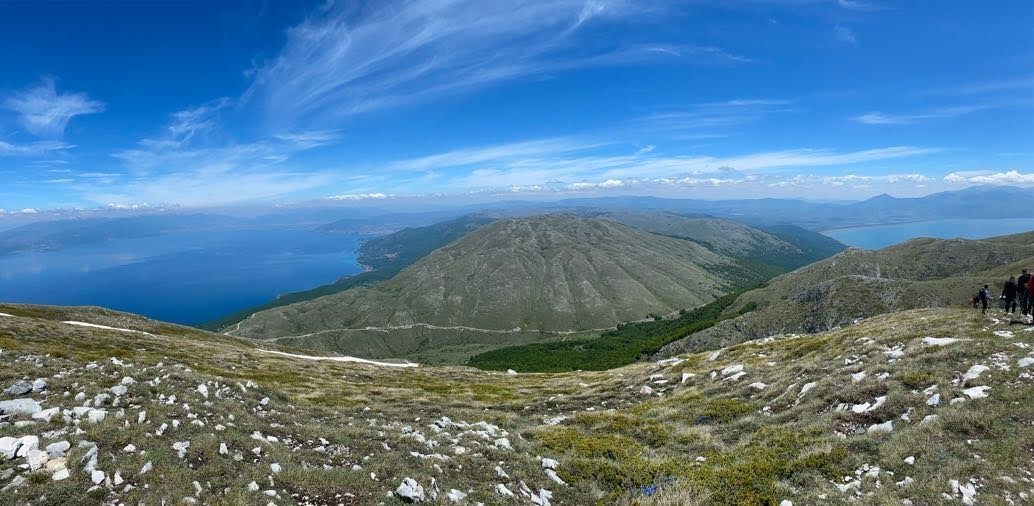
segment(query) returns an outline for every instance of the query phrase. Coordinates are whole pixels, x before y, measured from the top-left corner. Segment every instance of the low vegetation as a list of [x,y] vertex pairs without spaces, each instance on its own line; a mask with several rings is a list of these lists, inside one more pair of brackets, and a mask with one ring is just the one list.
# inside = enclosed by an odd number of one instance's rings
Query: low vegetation
[[[420,486],[425,502],[495,503],[597,504],[821,504],[1022,504],[1034,495],[1030,448],[1034,448],[1033,333],[1006,320],[963,309],[929,309],[882,315],[836,331],[804,337],[772,338],[658,362],[642,362],[610,371],[512,375],[457,367],[394,368],[294,358],[263,353],[253,342],[96,310],[0,306],[0,339],[0,387],[42,378],[47,388],[19,396],[60,412],[48,421],[17,414],[0,423],[0,438],[39,437],[39,449],[66,440],[70,447],[53,468],[29,469],[23,456],[0,460],[0,503],[41,503],[396,504],[405,478]],[[92,422],[72,411],[78,408],[105,410],[107,416]],[[131,332],[66,324],[69,319],[147,332]],[[64,480],[53,480],[59,464],[71,472]]]
[[681,311],[677,317],[669,319],[656,319],[619,325],[617,329],[605,332],[598,337],[590,339],[576,339],[501,348],[476,355],[469,360],[468,365],[489,370],[504,370],[511,369],[521,372],[560,372],[580,370],[607,370],[630,364],[655,353],[667,344],[690,334],[706,329],[721,321],[723,311],[743,292],[734,292],[695,309]]

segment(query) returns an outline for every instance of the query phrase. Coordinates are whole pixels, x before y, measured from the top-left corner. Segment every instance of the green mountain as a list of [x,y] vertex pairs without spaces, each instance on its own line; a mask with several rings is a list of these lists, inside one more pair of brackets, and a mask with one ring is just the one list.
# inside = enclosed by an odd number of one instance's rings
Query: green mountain
[[469,368],[356,362],[347,357],[311,356],[299,351],[98,309],[0,305],[0,386],[29,385],[0,396],[0,504],[401,504],[415,499],[432,503],[640,504],[644,506],[714,504],[1021,504],[1030,494],[1031,405],[1034,334],[964,308],[935,308],[882,315],[843,329],[801,337],[781,337],[607,371],[512,375]]
[[357,262],[365,268],[364,272],[342,278],[332,283],[307,290],[282,295],[273,300],[261,305],[244,309],[198,326],[202,329],[216,331],[232,326],[258,312],[341,292],[355,287],[367,285],[390,279],[405,267],[441,247],[492,221],[490,217],[482,215],[468,215],[456,219],[421,227],[411,227],[365,241],[358,248],[356,254]]
[[728,320],[684,338],[665,347],[658,356],[667,356],[691,350],[705,349],[785,333],[812,333],[831,329],[880,314],[908,309],[966,304],[984,283],[991,284],[993,295],[997,295],[1008,275],[1018,275],[1022,268],[1034,268],[1034,232],[979,240],[953,240],[917,239],[875,251],[852,248],[834,256],[771,280],[764,287],[749,291],[740,296],[723,311]]
[[605,219],[562,215],[544,215],[527,218],[501,219],[479,229],[415,262],[388,281],[277,309],[260,312],[233,328],[233,334],[260,340],[317,333],[322,338],[358,328],[365,332],[407,332],[422,324],[431,329],[485,331],[497,333],[586,331],[702,305],[736,288],[763,278],[765,274],[694,242],[653,234]]

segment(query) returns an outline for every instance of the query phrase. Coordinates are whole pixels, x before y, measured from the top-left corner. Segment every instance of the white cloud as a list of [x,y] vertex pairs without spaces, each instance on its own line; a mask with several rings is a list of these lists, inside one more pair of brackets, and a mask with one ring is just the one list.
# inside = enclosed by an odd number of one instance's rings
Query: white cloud
[[963,171],[953,172],[943,177],[946,183],[958,185],[1034,185],[1034,173],[1022,173],[1017,170],[1011,170],[1004,172],[980,171]]
[[[618,187],[632,180],[643,181],[656,180],[675,181],[687,179],[710,184],[712,180],[737,181],[749,178],[745,173],[758,173],[772,170],[814,167],[838,167],[935,153],[939,149],[909,146],[897,146],[846,152],[817,149],[803,149],[763,152],[730,157],[666,155],[651,151],[634,150],[627,154],[601,154],[601,151],[618,151],[621,146],[579,142],[564,137],[457,150],[387,164],[390,169],[418,172],[423,177],[433,173],[435,186],[450,191],[480,190],[508,187],[569,187],[575,189],[598,188],[603,184]],[[427,187],[428,181],[424,180],[413,187]]]
[[871,112],[852,118],[857,122],[870,125],[900,125],[916,123],[924,120],[952,118],[968,114],[989,108],[987,105],[973,105],[969,106],[959,106],[942,108],[920,113],[908,114],[890,114],[879,112]]
[[36,156],[50,154],[67,150],[75,146],[61,141],[39,141],[26,144],[14,144],[0,140],[0,156]]
[[62,135],[70,120],[76,116],[102,112],[105,107],[103,103],[89,98],[85,93],[58,93],[55,81],[45,77],[40,84],[12,94],[2,102],[3,107],[17,113],[24,128],[29,132],[38,136],[54,137]]
[[348,201],[375,200],[384,200],[393,197],[393,195],[382,193],[362,193],[358,194],[347,194],[337,195],[326,197],[331,200]]
[[643,16],[662,7],[623,0],[569,0],[516,2],[500,0],[384,0],[367,9],[341,7],[320,12],[287,31],[287,44],[277,56],[253,71],[253,82],[244,97],[249,101],[260,101],[272,118],[281,122],[313,117],[328,119],[422,101],[433,96],[456,93],[501,81],[562,71],[577,67],[680,60],[741,62],[749,59],[717,47],[606,39],[590,32],[603,21],[622,21]]
[[215,114],[230,104],[229,100],[225,98],[220,98],[205,104],[173,113],[167,129],[171,137],[182,142],[189,141],[195,134],[211,130],[216,126]]
[[866,12],[882,10],[882,6],[873,3],[860,1],[861,0],[837,0],[837,4],[841,7],[850,10]]
[[843,25],[838,24],[834,26],[834,34],[836,39],[841,42],[854,46],[858,46],[859,44],[856,34],[853,30]]

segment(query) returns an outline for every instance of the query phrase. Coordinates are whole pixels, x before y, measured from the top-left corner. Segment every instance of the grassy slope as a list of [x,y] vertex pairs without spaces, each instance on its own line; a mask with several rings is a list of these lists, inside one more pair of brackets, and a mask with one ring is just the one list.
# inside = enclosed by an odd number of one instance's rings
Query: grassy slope
[[741,292],[734,292],[705,305],[691,310],[683,310],[676,318],[629,323],[590,339],[569,339],[501,348],[474,355],[466,364],[482,369],[491,370],[504,370],[511,369],[521,372],[560,372],[580,370],[607,370],[630,364],[655,353],[665,345],[686,335],[711,327],[720,321],[723,312]]
[[[171,326],[149,327],[164,333],[152,336],[69,326],[53,321],[70,318],[63,310],[0,306],[1,312],[35,317],[0,317],[0,384],[24,377],[47,377],[50,393],[35,395],[46,407],[78,405],[64,391],[92,396],[130,375],[138,381],[101,424],[81,424],[82,435],[56,433],[40,443],[69,439],[71,478],[61,482],[14,468],[23,460],[0,462],[0,467],[28,477],[26,484],[3,495],[6,502],[99,503],[176,502],[196,495],[201,503],[264,503],[271,498],[244,489],[253,480],[278,495],[277,504],[292,504],[304,497],[315,503],[376,504],[408,476],[429,489],[433,477],[443,493],[454,487],[468,493],[470,502],[500,503],[493,489],[500,482],[519,495],[521,481],[533,490],[551,489],[554,504],[771,504],[787,498],[797,504],[900,504],[905,497],[917,504],[943,503],[942,493],[958,499],[948,481],[975,482],[978,503],[1002,503],[1032,492],[1030,450],[1034,445],[1034,381],[1016,362],[1032,351],[1034,332],[994,335],[1010,325],[960,309],[933,309],[884,315],[835,332],[736,345],[717,354],[691,354],[676,364],[642,363],[608,372],[509,375],[458,368],[381,369],[362,365],[304,361],[257,352],[252,342]],[[79,440],[95,441],[99,448],[98,468],[111,475],[118,469],[129,484],[89,490],[88,476],[81,471]],[[494,424],[497,436],[505,430],[514,450],[503,449],[472,431],[453,428],[437,435],[428,425],[439,417]],[[66,427],[60,419],[27,428],[0,427],[0,436],[37,434]],[[555,484],[544,475],[537,456],[556,458],[566,486]],[[990,398],[948,403],[973,385],[988,385]],[[860,415],[837,407],[887,397],[880,408]],[[965,386],[957,379],[975,363],[992,368]],[[968,339],[943,347],[922,344],[925,335]],[[721,369],[741,364],[747,374],[733,381]],[[866,433],[866,427],[889,420],[892,433]],[[192,443],[181,461],[170,446],[178,440]],[[250,436],[255,431],[279,437],[279,442],[258,442]],[[181,419],[180,427],[155,435],[157,425]],[[207,382],[213,394],[206,402],[194,387]],[[439,443],[431,450],[409,432]],[[925,402],[934,391],[943,399],[936,407]],[[149,460],[155,470],[142,476],[136,472]],[[174,405],[158,402],[162,395],[178,395]],[[413,457],[410,452],[443,455],[444,459]],[[902,358],[888,359],[887,349],[902,349]],[[90,310],[78,309],[74,318],[91,319]],[[285,471],[272,475],[268,464],[277,462]],[[135,454],[121,451],[129,442],[139,447]],[[119,357],[130,366],[114,366],[108,358]],[[851,373],[866,371],[865,379],[853,382]],[[147,422],[137,423],[137,412],[147,411]],[[218,454],[219,443],[227,443],[229,455]],[[893,485],[906,477],[915,480],[908,486]],[[919,423],[926,415],[938,415],[930,424]],[[139,325],[157,325],[127,318],[120,320]],[[511,477],[496,477],[497,464]],[[638,394],[649,383],[654,395]],[[99,323],[121,317],[108,313]],[[764,381],[763,391],[748,385]],[[103,367],[85,369],[90,360]],[[644,498],[642,488],[657,492]]]
[[491,218],[480,215],[469,215],[457,219],[422,227],[411,227],[383,236],[371,239],[363,243],[356,252],[357,262],[369,269],[364,272],[339,279],[333,283],[298,292],[287,293],[261,305],[244,309],[215,320],[201,324],[199,328],[214,331],[225,329],[247,318],[254,313],[334,294],[353,288],[377,283],[391,278],[404,268],[435,250],[460,238],[479,227],[491,222]]
[[427,256],[387,282],[258,314],[242,323],[239,335],[262,339],[331,329],[426,323],[443,326],[465,325],[488,329],[585,330],[641,318],[650,312],[667,313],[683,307],[701,305],[745,282],[757,280],[758,274],[738,263],[693,243],[659,236],[605,220],[550,215],[524,219],[499,220]]
[[781,333],[816,332],[847,324],[853,320],[893,311],[932,306],[947,306],[966,303],[981,285],[989,283],[999,290],[1007,275],[1034,263],[1034,232],[977,241],[918,239],[876,251],[853,249],[771,280],[765,287],[746,292],[726,309],[725,316],[735,316],[748,308],[755,308],[745,315],[721,323],[671,344],[661,351],[660,357],[719,346]]

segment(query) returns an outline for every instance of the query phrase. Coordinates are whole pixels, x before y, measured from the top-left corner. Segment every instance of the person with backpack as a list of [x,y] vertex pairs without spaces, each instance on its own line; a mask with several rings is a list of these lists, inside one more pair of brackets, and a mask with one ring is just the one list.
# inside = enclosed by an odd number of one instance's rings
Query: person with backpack
[[1021,274],[1017,280],[1017,286],[1019,294],[1019,304],[1022,314],[1025,316],[1029,314],[1029,300],[1028,293],[1026,289],[1031,277],[1027,269],[1023,269]]
[[989,289],[989,285],[985,284],[979,291],[978,296],[980,302],[982,306],[982,314],[986,314],[987,309],[989,304],[990,294]]
[[1018,294],[1018,288],[1015,276],[1011,276],[1004,285],[1001,297],[1004,301],[1004,309],[1006,314],[1010,313],[1015,314],[1017,307],[1016,299]]

